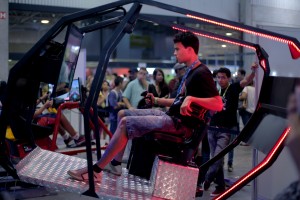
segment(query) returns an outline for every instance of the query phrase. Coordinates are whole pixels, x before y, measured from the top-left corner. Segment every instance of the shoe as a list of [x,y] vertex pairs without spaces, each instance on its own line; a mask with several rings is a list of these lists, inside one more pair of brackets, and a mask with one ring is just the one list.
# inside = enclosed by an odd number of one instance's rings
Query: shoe
[[[67,171],[68,175],[69,175],[74,179],[80,181],[87,181],[88,179],[88,172],[87,167],[84,167],[84,168],[73,170],[69,170]],[[94,173],[94,181],[100,181],[101,179],[101,173],[92,172]]]
[[103,171],[105,171],[116,175],[121,176],[122,172],[122,168],[121,165],[118,165],[114,166],[110,163],[104,167]]
[[198,197],[202,197],[203,195],[203,191],[202,186],[197,186],[196,191],[196,195],[194,196]]
[[224,189],[215,189],[215,191],[213,191],[210,195],[211,197],[215,197],[220,195],[221,194],[226,190]]
[[81,135],[77,140],[74,139],[76,146],[77,147],[84,146],[85,144],[85,136]]
[[244,142],[241,142],[240,145],[243,146],[248,146],[250,145]]
[[76,145],[72,137],[67,138],[69,139],[64,140],[64,142],[67,148],[71,148],[76,147]]
[[211,184],[210,182],[206,181],[204,181],[203,186],[203,187],[206,192],[209,188]]
[[233,167],[229,165],[228,166],[228,172],[232,172],[233,171]]

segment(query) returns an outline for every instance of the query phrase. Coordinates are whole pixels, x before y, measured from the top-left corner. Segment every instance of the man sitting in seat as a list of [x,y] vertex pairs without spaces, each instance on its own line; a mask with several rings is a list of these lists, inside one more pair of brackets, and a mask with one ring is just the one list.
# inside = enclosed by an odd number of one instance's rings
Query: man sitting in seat
[[[47,85],[45,85],[42,89],[42,96],[37,100],[38,108],[35,112],[33,118],[39,126],[48,126],[53,127],[55,124],[56,113],[52,107],[53,103],[53,100],[48,100],[48,94]],[[70,123],[63,113],[61,114],[60,123],[58,129],[59,132],[63,138],[65,143],[67,147],[71,148],[72,147],[77,147],[85,145],[85,137],[77,132],[75,130]]]
[[[156,109],[141,109],[123,110],[118,113],[119,121],[118,127],[111,140],[103,156],[97,163],[93,165],[94,176],[96,181],[101,179],[100,172],[104,170],[117,175],[121,175],[121,163],[124,150],[128,140],[136,137],[140,137],[153,131],[164,132],[169,134],[180,135],[188,138],[191,134],[191,130],[201,125],[205,126],[205,122],[195,116],[190,104],[195,105],[207,110],[220,111],[223,106],[221,98],[217,91],[210,71],[198,58],[199,41],[196,35],[190,32],[183,32],[175,35],[174,41],[175,55],[179,63],[183,63],[188,67],[185,75],[182,80],[175,99],[155,98],[151,93],[147,94],[156,105],[166,106],[170,107],[169,111],[166,113]],[[68,174],[75,179],[80,180],[84,180],[88,179],[88,174],[87,166],[83,168],[74,170],[69,170]]]

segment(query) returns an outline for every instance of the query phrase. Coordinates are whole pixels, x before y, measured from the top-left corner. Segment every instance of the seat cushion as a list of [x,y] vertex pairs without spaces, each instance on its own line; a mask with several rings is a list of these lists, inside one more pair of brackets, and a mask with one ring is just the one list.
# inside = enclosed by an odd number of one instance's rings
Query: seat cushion
[[183,143],[185,140],[184,135],[175,135],[171,134],[173,135],[166,133],[158,132],[154,132],[153,135],[154,139],[160,140],[171,141],[169,142],[179,143]]

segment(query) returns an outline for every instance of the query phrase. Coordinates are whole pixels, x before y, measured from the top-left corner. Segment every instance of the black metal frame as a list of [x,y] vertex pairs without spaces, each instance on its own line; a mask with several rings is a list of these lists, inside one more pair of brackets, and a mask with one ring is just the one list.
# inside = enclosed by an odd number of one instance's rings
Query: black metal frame
[[[109,58],[111,54],[124,35],[133,31],[135,24],[138,19],[154,22],[175,28],[211,36],[217,38],[250,46],[255,48],[260,64],[264,71],[264,76],[268,76],[270,71],[267,54],[259,45],[240,40],[218,35],[208,32],[165,21],[160,18],[148,17],[139,14],[143,4],[185,15],[190,14],[194,16],[205,18],[221,23],[251,31],[276,37],[284,38],[293,42],[298,49],[300,44],[297,39],[276,33],[215,17],[199,13],[185,9],[149,0],[124,0],[86,10],[80,11],[62,18],[39,40],[11,70],[8,81],[8,94],[4,104],[4,108],[1,117],[0,130],[1,154],[5,155],[4,146],[5,132],[8,121],[6,117],[10,107],[10,96],[9,85],[14,84],[15,79],[22,70],[23,66],[30,60],[31,56],[41,49],[45,43],[49,41],[65,27],[70,24],[77,21],[112,12],[119,10],[123,10],[123,15],[102,22],[91,26],[80,28],[84,32],[89,32],[103,28],[111,25],[118,24],[117,28],[102,50],[94,80],[92,84],[90,93],[84,105],[84,119],[85,135],[87,146],[87,159],[89,175],[89,189],[83,194],[96,197],[95,188],[93,179],[92,162],[92,155],[91,153],[89,119],[91,118],[95,126],[97,132],[99,132],[99,126],[96,112],[90,114],[90,107],[95,111],[97,110],[96,103],[106,71]],[[226,148],[217,156],[204,164],[205,167],[224,155],[246,137],[250,132],[244,131],[237,137],[235,141]],[[11,174],[17,177],[17,174],[6,156],[1,156],[1,165]],[[100,141],[99,134],[95,134],[97,140],[96,144],[98,153],[97,156],[100,160]],[[121,6],[132,4],[128,12]]]

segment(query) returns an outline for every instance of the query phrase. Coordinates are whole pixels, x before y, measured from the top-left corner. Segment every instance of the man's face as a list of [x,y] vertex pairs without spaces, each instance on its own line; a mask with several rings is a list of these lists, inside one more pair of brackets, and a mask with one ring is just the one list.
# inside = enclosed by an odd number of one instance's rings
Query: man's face
[[137,75],[137,78],[139,81],[146,80],[146,78],[147,72],[143,70],[140,70]]
[[130,80],[134,80],[137,76],[137,72],[131,71],[129,74],[129,78]]
[[186,69],[184,66],[183,68],[177,69],[175,71],[176,75],[178,78],[183,76],[185,73]]
[[237,79],[240,80],[241,80],[245,77],[238,71],[237,75]]
[[190,56],[190,54],[187,47],[186,49],[182,44],[180,41],[179,43],[175,43],[174,46],[174,55],[176,56],[177,62],[181,63],[185,63],[189,60]]
[[225,73],[219,73],[221,72],[217,73],[217,76],[216,76],[218,84],[219,84],[222,89],[227,87],[229,83],[230,79],[230,78],[227,77]]

